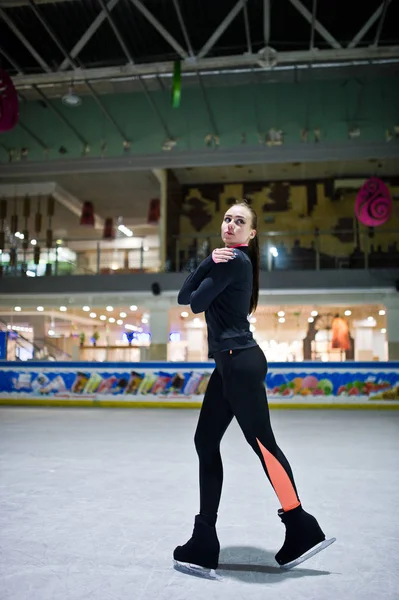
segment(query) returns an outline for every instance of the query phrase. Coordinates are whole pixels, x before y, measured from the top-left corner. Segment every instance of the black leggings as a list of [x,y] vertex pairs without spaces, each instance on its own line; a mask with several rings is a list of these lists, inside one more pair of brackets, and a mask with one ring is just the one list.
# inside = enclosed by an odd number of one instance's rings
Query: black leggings
[[200,513],[216,517],[220,501],[223,479],[223,469],[220,448],[222,437],[235,416],[246,439],[260,459],[265,472],[274,489],[284,511],[290,510],[300,505],[292,472],[289,463],[277,444],[271,427],[269,411],[264,383],[267,371],[267,360],[258,345],[247,349],[227,351],[215,355],[216,367],[211,376],[204,398],[195,435],[195,444],[199,459],[200,483]]

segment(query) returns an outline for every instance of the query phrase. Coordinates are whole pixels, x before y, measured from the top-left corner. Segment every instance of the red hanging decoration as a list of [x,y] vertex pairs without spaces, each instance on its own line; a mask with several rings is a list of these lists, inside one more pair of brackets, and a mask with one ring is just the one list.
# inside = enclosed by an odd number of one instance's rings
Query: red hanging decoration
[[342,317],[336,316],[332,322],[332,348],[336,348],[344,350],[349,350],[351,347],[349,336],[349,330],[347,322]]
[[41,232],[42,222],[42,215],[40,211],[41,198],[39,194],[37,205],[37,212],[35,216],[35,231],[37,235]]
[[14,128],[18,121],[19,115],[19,106],[18,95],[11,79],[7,72],[0,68],[0,132],[6,132]]
[[158,199],[152,199],[150,202],[149,206],[148,217],[148,224],[150,224],[157,225],[159,221],[160,217],[160,200]]
[[94,216],[94,211],[93,204],[90,202],[86,201],[83,206],[82,211],[80,222],[80,225],[84,226],[93,227],[94,227],[95,223]]
[[34,246],[33,254],[34,258],[34,263],[35,265],[39,265],[40,259],[40,247],[36,245],[37,246]]
[[111,218],[106,218],[104,223],[103,238],[105,240],[111,240],[115,238],[115,232],[113,224],[113,219]]

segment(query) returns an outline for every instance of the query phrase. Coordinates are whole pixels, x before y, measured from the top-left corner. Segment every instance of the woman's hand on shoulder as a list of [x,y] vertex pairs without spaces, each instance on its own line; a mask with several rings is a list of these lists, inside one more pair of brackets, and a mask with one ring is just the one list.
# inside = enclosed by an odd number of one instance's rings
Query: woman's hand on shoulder
[[226,247],[222,248],[220,248],[213,250],[212,254],[212,258],[213,262],[217,263],[224,262],[228,262],[236,257],[236,254],[234,250],[230,248]]

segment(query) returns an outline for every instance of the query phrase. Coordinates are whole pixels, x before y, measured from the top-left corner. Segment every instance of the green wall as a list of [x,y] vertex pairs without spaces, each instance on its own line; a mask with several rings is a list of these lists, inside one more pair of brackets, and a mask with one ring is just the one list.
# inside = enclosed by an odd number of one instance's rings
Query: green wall
[[[339,80],[294,84],[273,84],[207,88],[207,93],[220,136],[220,145],[226,148],[241,145],[242,132],[247,134],[247,144],[258,144],[258,125],[264,133],[271,127],[282,128],[285,133],[285,144],[300,144],[299,133],[306,125],[310,130],[320,127],[327,142],[341,142],[348,138],[347,132],[350,126],[360,126],[362,141],[384,141],[386,131],[399,123],[399,83],[392,77],[364,80]],[[20,119],[49,146],[48,155],[19,125],[11,132],[0,134],[0,161],[8,161],[7,149],[29,148],[28,160],[59,159],[58,149],[62,144],[68,151],[67,157],[79,157],[82,153],[82,144],[68,127],[62,123],[52,111],[36,102],[24,102],[20,108]],[[100,96],[102,101],[131,142],[131,154],[159,153],[166,136],[143,93]],[[204,148],[204,137],[212,131],[200,88],[183,89],[180,109],[172,109],[169,91],[152,93],[152,97],[168,125],[170,132],[178,141],[178,151],[196,150]],[[90,146],[90,156],[101,156],[101,145],[104,140],[107,144],[106,156],[119,156],[123,154],[122,138],[103,114],[92,97],[84,95],[82,105],[77,108],[66,108],[59,99],[53,101],[57,107],[87,140]]]

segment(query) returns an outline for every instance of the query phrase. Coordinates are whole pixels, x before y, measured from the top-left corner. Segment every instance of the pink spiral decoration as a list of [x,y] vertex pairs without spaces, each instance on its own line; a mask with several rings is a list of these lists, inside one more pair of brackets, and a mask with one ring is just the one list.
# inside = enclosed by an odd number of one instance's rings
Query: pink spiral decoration
[[388,188],[384,182],[377,178],[369,178],[361,188],[357,196],[355,204],[355,213],[359,221],[363,224],[369,227],[375,227],[383,224],[389,220],[392,212],[392,199]]

